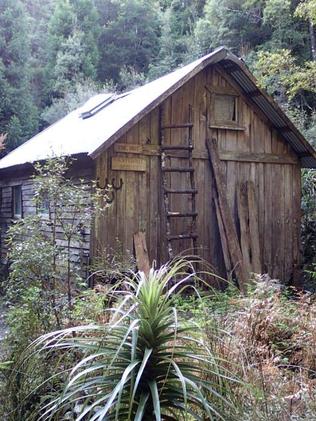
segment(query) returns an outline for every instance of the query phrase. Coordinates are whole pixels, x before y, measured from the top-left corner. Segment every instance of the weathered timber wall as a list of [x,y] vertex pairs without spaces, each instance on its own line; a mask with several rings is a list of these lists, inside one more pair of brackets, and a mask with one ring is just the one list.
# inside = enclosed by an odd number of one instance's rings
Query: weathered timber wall
[[[299,262],[300,202],[300,166],[294,153],[255,106],[244,96],[219,66],[212,66],[197,75],[162,103],[164,119],[163,124],[181,124],[188,121],[190,103],[193,108],[193,131],[195,179],[198,190],[197,201],[198,217],[197,221],[199,254],[212,264],[219,274],[224,274],[224,265],[213,200],[213,182],[205,142],[206,137],[212,137],[218,140],[221,158],[224,163],[228,200],[238,229],[236,191],[240,182],[250,180],[254,181],[259,210],[259,220],[260,242],[264,272],[288,282]],[[126,249],[132,250],[133,234],[140,230],[146,231],[150,258],[160,263],[167,260],[163,203],[161,199],[161,180],[159,154],[159,109],[157,108],[139,122],[111,147],[97,158],[96,168],[97,176],[101,181],[115,179],[117,183],[122,179],[123,188],[116,192],[113,204],[104,215],[96,220],[93,244],[94,254],[101,248],[111,246],[117,237]],[[234,129],[214,124],[214,110],[212,106],[212,92],[228,92],[232,90],[238,93],[238,124]],[[165,143],[182,144],[188,134],[186,130],[165,130]],[[171,209],[177,211],[188,210],[188,195],[171,197]],[[184,217],[172,221],[172,231],[176,233],[187,232],[188,221]],[[183,188],[189,185],[183,174],[172,174],[172,188]],[[174,252],[190,251],[191,241],[174,242]],[[182,154],[171,164],[175,166],[188,165]],[[116,158],[125,158],[125,170],[118,170],[124,166],[124,160],[117,165]]]
[[[14,221],[13,215],[12,192],[12,187],[22,185],[22,217],[36,214],[37,210],[34,201],[34,187],[32,177],[32,170],[19,171],[15,177],[11,175],[7,177],[2,177],[0,181],[0,190],[1,194],[0,209],[0,239],[1,249],[0,263],[7,263],[7,254],[6,233],[8,228]],[[72,264],[79,268],[83,277],[87,274],[90,255],[90,246],[91,224],[82,232],[80,241],[72,241],[71,245],[70,256]],[[74,168],[69,171],[68,176],[72,179],[74,184],[79,184],[79,179],[84,181],[88,186],[86,199],[88,204],[90,200],[89,188],[92,186],[91,181],[94,176],[94,170],[91,162],[89,161],[85,164],[74,164]],[[67,242],[61,227],[58,226],[56,230],[56,243],[60,246],[66,248]],[[46,232],[47,236],[51,235],[51,230],[48,224]]]

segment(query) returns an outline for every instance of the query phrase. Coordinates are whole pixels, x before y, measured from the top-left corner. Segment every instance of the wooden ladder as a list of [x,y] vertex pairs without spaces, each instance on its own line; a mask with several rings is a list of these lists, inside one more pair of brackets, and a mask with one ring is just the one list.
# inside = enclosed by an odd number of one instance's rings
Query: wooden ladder
[[[172,243],[174,241],[189,239],[192,241],[193,251],[196,255],[197,241],[198,236],[196,232],[196,221],[198,214],[196,207],[196,195],[198,192],[195,182],[192,152],[193,152],[193,139],[192,106],[189,104],[189,121],[183,124],[163,125],[163,111],[161,106],[159,113],[159,127],[161,154],[161,168],[162,188],[164,203],[168,252],[169,259],[174,258]],[[165,144],[165,130],[172,130],[174,129],[184,129],[188,130],[187,144],[181,145]],[[170,210],[170,204],[169,195],[180,195],[191,195],[191,209],[184,212]],[[189,186],[184,189],[176,189],[168,186],[168,180],[167,175],[174,173],[189,174]],[[191,218],[190,232],[178,234],[171,232],[171,218]],[[184,158],[188,160],[188,165],[183,167],[167,166],[166,159],[178,158],[180,157],[169,154],[175,151],[184,151],[188,155]],[[172,183],[172,177],[170,177],[170,186]]]

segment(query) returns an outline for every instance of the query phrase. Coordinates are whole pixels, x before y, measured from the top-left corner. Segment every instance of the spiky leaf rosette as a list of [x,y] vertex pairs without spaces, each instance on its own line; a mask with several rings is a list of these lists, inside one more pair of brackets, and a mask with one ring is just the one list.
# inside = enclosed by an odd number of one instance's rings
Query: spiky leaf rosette
[[179,261],[155,271],[151,271],[147,279],[142,272],[125,281],[121,289],[111,292],[117,298],[115,307],[108,309],[112,314],[110,322],[104,326],[90,326],[66,329],[45,335],[37,340],[33,347],[38,352],[54,353],[69,350],[81,356],[80,360],[72,369],[62,373],[66,378],[63,393],[45,405],[37,416],[37,420],[59,419],[69,419],[94,421],[113,420],[123,421],[128,420],[173,420],[177,421],[181,419],[200,420],[223,419],[227,408],[233,410],[228,391],[235,380],[222,368],[218,358],[204,344],[202,331],[190,321],[179,319],[177,311],[173,306],[172,298],[193,282],[193,274],[185,274],[186,261]]

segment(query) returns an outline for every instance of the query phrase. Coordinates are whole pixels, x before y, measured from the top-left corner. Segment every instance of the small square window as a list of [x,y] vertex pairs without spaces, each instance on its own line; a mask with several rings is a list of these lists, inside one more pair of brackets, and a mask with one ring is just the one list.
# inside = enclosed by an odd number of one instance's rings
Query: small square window
[[22,187],[21,185],[17,185],[12,188],[13,204],[13,217],[16,218],[21,218],[22,216]]
[[234,123],[235,125],[238,121],[237,114],[237,97],[232,95],[220,94],[215,94],[214,99],[214,118],[216,123],[225,123],[230,124]]

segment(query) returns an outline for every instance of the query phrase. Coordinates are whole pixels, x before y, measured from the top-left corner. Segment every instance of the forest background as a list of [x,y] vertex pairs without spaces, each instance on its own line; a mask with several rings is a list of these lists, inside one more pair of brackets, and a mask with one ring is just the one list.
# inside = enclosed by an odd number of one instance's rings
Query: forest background
[[243,58],[257,77],[260,84],[272,94],[311,142],[316,145],[316,43],[315,39],[316,13],[316,0],[299,1],[295,0],[47,0],[0,0],[0,133],[7,133],[7,151],[16,147],[82,103],[93,94],[105,91],[124,91],[158,77],[213,50],[220,45],[224,45]]

